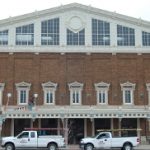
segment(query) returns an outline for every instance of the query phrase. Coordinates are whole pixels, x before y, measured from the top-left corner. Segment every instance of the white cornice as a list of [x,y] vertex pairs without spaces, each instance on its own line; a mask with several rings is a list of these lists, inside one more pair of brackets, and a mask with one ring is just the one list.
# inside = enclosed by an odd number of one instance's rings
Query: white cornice
[[30,89],[31,85],[31,83],[29,83],[22,81],[24,82],[17,83],[15,84],[17,89],[21,88],[25,88]]
[[143,53],[150,53],[150,48],[149,46],[145,47],[138,47],[132,46],[134,47],[127,46],[123,47],[101,46],[0,46],[0,53],[6,52],[11,53],[20,53],[18,52],[27,53],[60,53],[138,53],[136,54]]
[[73,89],[76,88],[81,89],[82,91],[83,87],[83,83],[80,83],[76,81],[68,84],[69,88],[70,91],[73,87]]
[[51,89],[56,90],[57,85],[58,84],[50,81],[48,82],[42,83],[43,90],[47,89]]
[[97,90],[104,89],[108,90],[110,85],[110,84],[104,82],[101,82],[93,84],[95,85],[95,89]]
[[141,26],[150,27],[150,22],[142,20],[143,19],[138,19],[131,17],[123,15],[117,13],[104,10],[103,10],[89,6],[84,5],[76,3],[70,3],[72,4],[62,5],[61,6],[48,9],[40,11],[37,11],[23,15],[22,15],[15,17],[10,17],[6,19],[0,21],[0,26],[8,25],[10,24],[14,24],[23,21],[25,21],[38,18],[49,15],[56,14],[58,13],[67,11],[72,10],[78,10],[90,13],[92,14],[101,15],[105,17],[111,18],[113,19],[122,21],[127,22],[132,24]]
[[135,85],[137,85],[128,81],[127,82],[120,84],[121,88],[121,90],[124,90],[124,88],[129,88],[135,90]]

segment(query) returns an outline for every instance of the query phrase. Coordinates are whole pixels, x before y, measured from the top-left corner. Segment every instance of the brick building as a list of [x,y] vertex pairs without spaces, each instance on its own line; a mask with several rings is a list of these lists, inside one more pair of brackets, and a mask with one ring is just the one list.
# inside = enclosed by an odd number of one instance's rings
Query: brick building
[[146,140],[150,135],[150,40],[150,22],[118,14],[114,12],[110,12],[75,3],[58,7],[42,11],[38,11],[28,14],[3,20],[0,21],[0,104],[1,114],[0,118],[1,132],[2,136],[11,135],[16,135],[26,127],[59,128],[64,126],[68,127],[69,144],[78,143],[81,138],[95,134],[100,129],[121,129],[125,128],[136,129],[143,129],[139,131],[134,130],[128,134],[123,131],[118,131],[118,134],[131,136],[136,135],[141,136],[142,140]]

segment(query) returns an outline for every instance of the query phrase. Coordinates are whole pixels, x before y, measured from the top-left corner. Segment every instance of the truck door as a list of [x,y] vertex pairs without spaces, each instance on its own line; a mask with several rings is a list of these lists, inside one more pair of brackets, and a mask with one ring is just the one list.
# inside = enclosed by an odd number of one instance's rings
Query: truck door
[[31,131],[29,135],[29,137],[28,142],[26,147],[35,147],[33,148],[37,147],[37,132],[33,131]]
[[101,148],[110,148],[111,146],[111,138],[109,133],[104,133],[100,134],[97,138],[98,142],[98,147]]
[[17,137],[15,141],[15,145],[18,149],[18,146],[20,148],[25,147],[28,142],[29,136],[29,132],[24,132],[19,135]]

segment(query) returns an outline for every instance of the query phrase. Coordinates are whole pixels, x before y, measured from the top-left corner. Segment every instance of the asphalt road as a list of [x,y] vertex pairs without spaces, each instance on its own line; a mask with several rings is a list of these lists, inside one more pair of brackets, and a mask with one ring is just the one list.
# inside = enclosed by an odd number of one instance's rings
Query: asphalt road
[[[139,145],[138,147],[134,147],[134,150],[150,150],[150,144],[149,145]],[[80,150],[78,145],[70,145],[67,148],[64,148],[59,150]],[[4,148],[0,147],[0,150],[4,150]],[[38,150],[47,150],[42,148],[42,149],[38,149]],[[120,150],[120,149],[112,149],[112,150]],[[26,150],[26,149],[22,149],[22,150]],[[34,150],[34,149],[30,149],[30,150]],[[29,150],[29,149],[28,149]]]

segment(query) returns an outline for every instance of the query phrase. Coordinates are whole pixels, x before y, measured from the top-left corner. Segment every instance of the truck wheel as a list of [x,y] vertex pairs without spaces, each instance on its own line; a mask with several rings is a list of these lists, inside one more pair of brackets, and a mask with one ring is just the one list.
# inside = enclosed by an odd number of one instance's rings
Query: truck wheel
[[14,145],[10,143],[8,143],[7,145],[6,143],[5,150],[14,150]]
[[126,144],[123,146],[123,150],[132,150],[132,145],[130,144]]
[[57,148],[56,144],[52,144],[54,143],[48,145],[48,150],[56,150]]
[[85,150],[93,150],[93,145],[92,144],[88,144],[85,146]]

